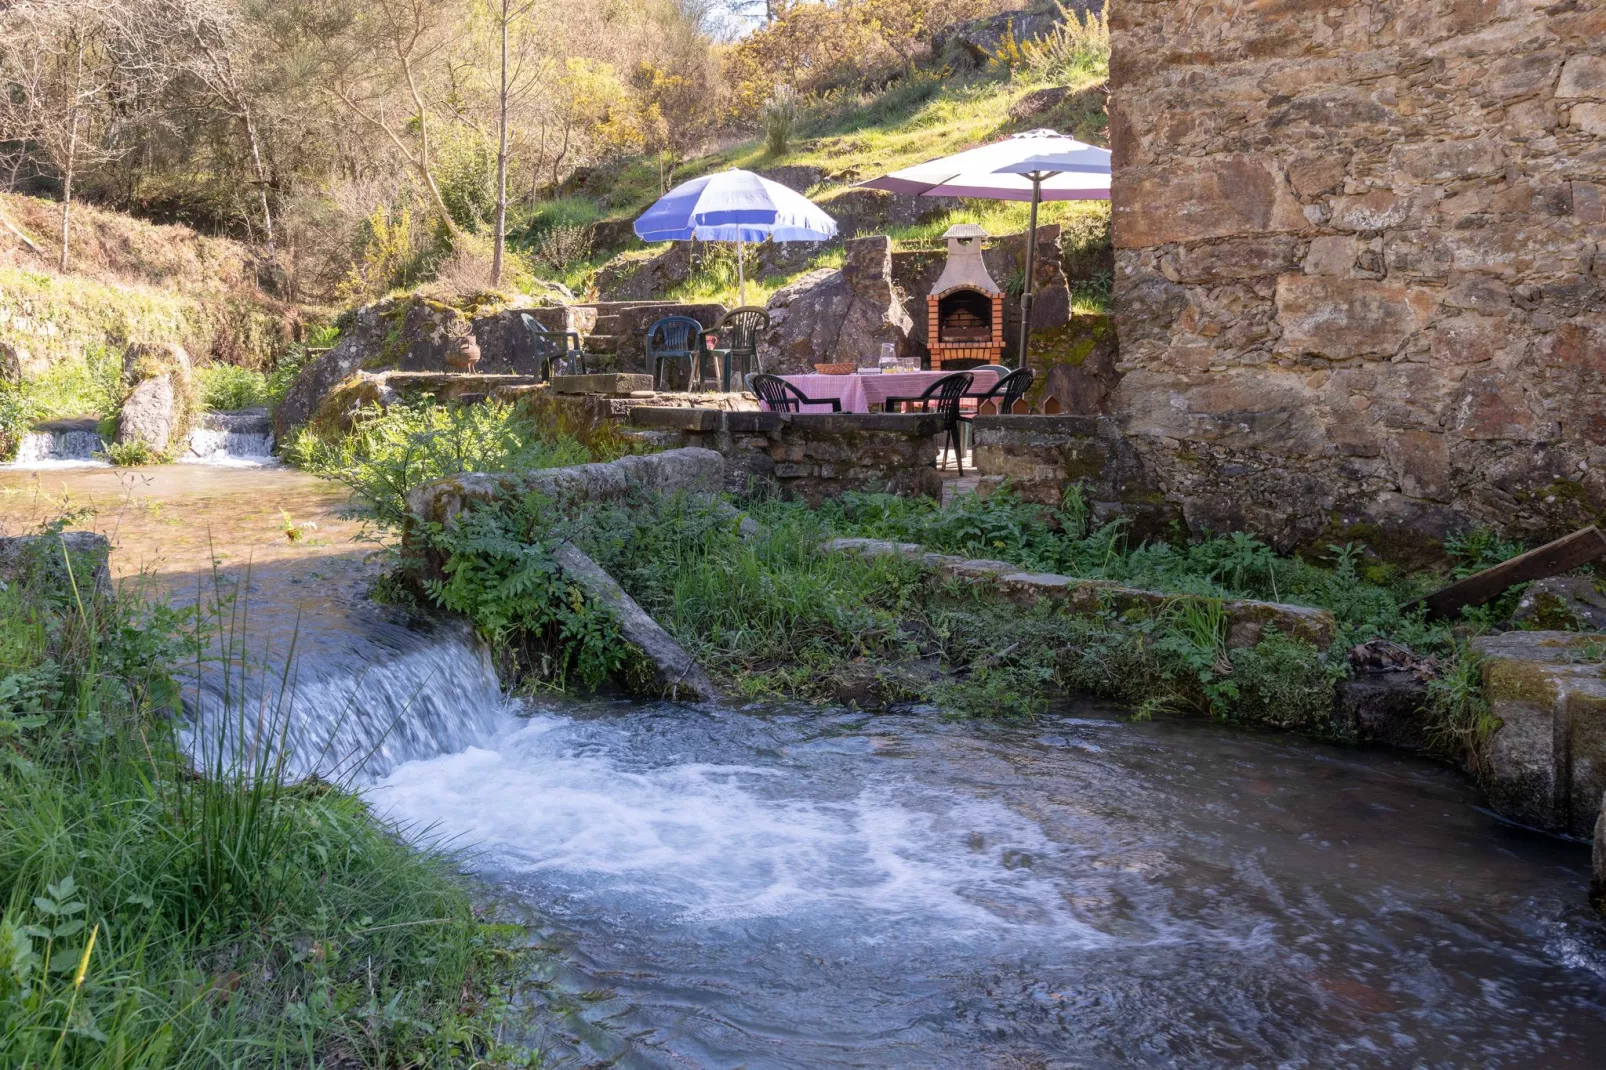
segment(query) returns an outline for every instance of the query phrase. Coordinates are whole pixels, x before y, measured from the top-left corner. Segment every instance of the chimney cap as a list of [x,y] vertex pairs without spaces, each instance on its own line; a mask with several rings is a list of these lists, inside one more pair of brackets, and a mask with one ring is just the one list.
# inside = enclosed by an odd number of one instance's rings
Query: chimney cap
[[946,239],[958,238],[962,239],[983,238],[989,236],[984,228],[974,223],[960,223],[952,226],[942,235]]

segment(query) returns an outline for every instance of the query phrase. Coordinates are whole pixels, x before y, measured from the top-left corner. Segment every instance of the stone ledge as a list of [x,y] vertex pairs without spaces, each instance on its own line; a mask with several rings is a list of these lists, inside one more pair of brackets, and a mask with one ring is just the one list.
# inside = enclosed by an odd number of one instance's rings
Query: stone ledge
[[[1121,613],[1132,608],[1162,609],[1198,596],[1179,595],[1128,587],[1111,581],[1080,579],[1057,574],[1029,573],[1008,562],[933,553],[916,544],[864,538],[838,538],[823,543],[821,548],[829,552],[855,553],[864,556],[900,556],[915,560],[955,578],[991,584],[1002,596],[1024,604],[1046,597],[1060,599],[1078,612],[1091,613],[1110,607]],[[1337,632],[1332,613],[1322,609],[1243,599],[1223,599],[1222,604],[1228,620],[1228,645],[1233,648],[1253,647],[1268,626],[1275,626],[1279,632],[1326,650]]]
[[652,375],[628,373],[592,373],[576,375],[552,375],[551,386],[556,393],[575,394],[630,394],[636,392],[652,393],[655,384]]
[[1108,433],[1106,418],[1082,415],[1038,415],[1017,414],[1005,415],[977,416],[973,422],[973,430],[978,438],[985,432],[1022,433],[1033,435],[1078,436],[1090,437]]
[[708,409],[678,408],[638,406],[630,410],[630,422],[637,427],[655,429],[677,430],[687,432],[711,432],[718,429],[720,413],[716,410]]
[[884,432],[897,433],[913,437],[933,437],[942,432],[941,418],[935,414],[913,413],[807,413],[803,414],[786,414],[789,425],[800,431],[812,431],[833,434],[860,432]]
[[452,477],[414,488],[407,496],[408,517],[403,533],[403,556],[421,560],[425,576],[437,576],[441,563],[416,542],[415,526],[420,523],[449,523],[470,506],[533,492],[591,501],[619,500],[637,492],[717,494],[723,487],[725,468],[723,456],[712,450],[692,447],[643,456],[627,456],[611,462],[507,473],[472,473]]
[[1493,808],[1504,816],[1539,828],[1589,835],[1606,789],[1606,633],[1514,631],[1472,640],[1471,647],[1482,660],[1483,689],[1492,713],[1502,722],[1482,750],[1479,775]]

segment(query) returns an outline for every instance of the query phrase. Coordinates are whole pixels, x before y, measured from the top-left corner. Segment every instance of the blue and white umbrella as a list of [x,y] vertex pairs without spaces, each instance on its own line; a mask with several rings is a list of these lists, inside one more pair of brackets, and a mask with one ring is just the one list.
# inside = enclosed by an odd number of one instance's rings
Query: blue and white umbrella
[[825,241],[835,236],[838,228],[834,219],[806,198],[784,186],[738,168],[690,180],[672,189],[634,222],[635,233],[645,242],[698,239],[736,242],[741,302],[745,305],[745,275],[742,263],[742,247],[745,242],[778,241]]

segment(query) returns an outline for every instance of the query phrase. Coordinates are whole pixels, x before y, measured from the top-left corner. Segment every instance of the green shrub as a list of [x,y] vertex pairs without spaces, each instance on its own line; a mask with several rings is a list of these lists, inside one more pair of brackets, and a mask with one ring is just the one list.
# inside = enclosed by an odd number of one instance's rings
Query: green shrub
[[263,405],[268,402],[268,375],[263,372],[225,364],[213,364],[196,370],[199,404],[207,411],[231,411]]
[[143,441],[136,440],[128,442],[109,442],[100,455],[113,466],[122,467],[136,467],[162,463],[165,459]]
[[467,406],[437,404],[427,398],[410,403],[364,410],[350,433],[327,439],[304,427],[285,447],[285,459],[315,473],[349,485],[379,523],[398,531],[406,518],[406,496],[414,487],[462,473],[520,470],[586,463],[594,459],[591,451],[577,439],[558,435],[500,401]]
[[760,119],[764,130],[766,150],[773,156],[783,156],[787,150],[798,115],[798,94],[790,85],[777,85],[761,109]]

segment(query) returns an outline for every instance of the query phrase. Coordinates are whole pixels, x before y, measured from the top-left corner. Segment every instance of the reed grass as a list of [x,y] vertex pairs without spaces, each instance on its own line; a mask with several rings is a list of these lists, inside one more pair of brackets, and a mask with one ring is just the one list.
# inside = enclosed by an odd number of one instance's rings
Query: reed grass
[[[282,698],[258,707],[245,698],[255,666],[227,636],[227,600],[204,612],[183,612],[89,589],[84,561],[71,561],[66,585],[23,577],[0,587],[0,1065],[34,1068],[405,1066],[489,1066],[511,1057],[491,1037],[510,933],[482,923],[451,855],[437,846],[414,847],[372,813],[347,785],[285,779]],[[187,670],[228,677],[230,716],[280,744],[237,751],[223,739],[188,745],[179,733]]]

